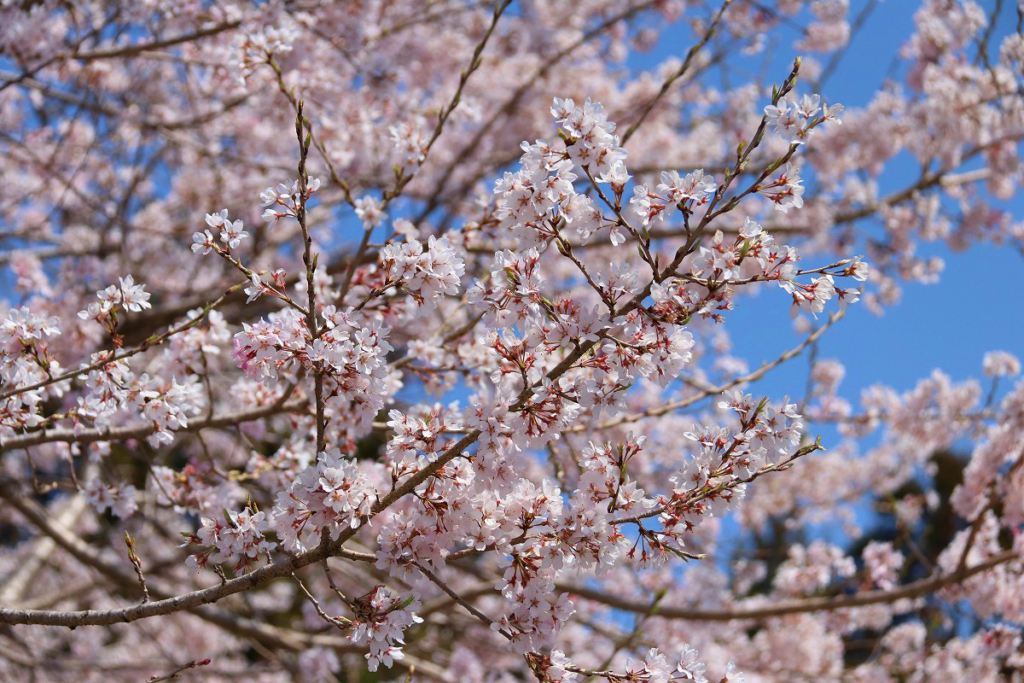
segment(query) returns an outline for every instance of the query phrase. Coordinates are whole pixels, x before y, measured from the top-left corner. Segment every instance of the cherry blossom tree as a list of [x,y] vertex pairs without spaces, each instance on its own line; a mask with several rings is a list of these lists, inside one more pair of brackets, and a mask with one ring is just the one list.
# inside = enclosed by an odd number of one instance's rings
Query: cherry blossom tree
[[[1020,142],[1024,134],[1024,6],[969,0],[923,0],[894,74],[864,107],[845,109],[830,96],[829,80],[867,16],[887,6],[846,0],[418,0],[158,2],[32,0],[0,3],[0,625],[0,680],[507,681],[1024,681],[1024,389],[1019,358],[997,347],[984,358],[980,381],[955,382],[939,370],[905,393],[877,383],[855,403],[842,396],[843,364],[811,354],[823,335],[857,335],[841,321],[849,305],[888,310],[906,287],[940,278],[941,265],[922,245],[1022,247]],[[789,301],[802,342],[787,349],[762,339],[773,360],[755,369],[731,352],[732,318],[769,300]],[[810,356],[807,384],[775,397],[757,383],[781,365]],[[633,57],[684,35],[671,58],[647,71]],[[892,532],[876,538],[861,522],[865,505],[883,508]],[[786,71],[747,69],[781,52],[792,58]],[[946,487],[939,466],[951,461],[962,478]],[[949,533],[923,538],[941,512]],[[769,536],[777,553],[752,553]]]

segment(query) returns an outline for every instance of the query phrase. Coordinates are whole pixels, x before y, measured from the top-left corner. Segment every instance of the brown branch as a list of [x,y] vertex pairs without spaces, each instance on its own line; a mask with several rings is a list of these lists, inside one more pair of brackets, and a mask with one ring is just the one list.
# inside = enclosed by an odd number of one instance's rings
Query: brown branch
[[241,289],[242,285],[237,285],[230,288],[216,300],[206,303],[202,313],[176,327],[169,329],[165,333],[151,337],[135,347],[119,353],[115,350],[111,351],[99,352],[104,355],[100,360],[85,366],[77,368],[35,383],[17,387],[0,394],[0,401],[21,394],[48,386],[65,380],[69,380],[105,366],[131,357],[161,344],[171,337],[196,326],[206,318],[207,314],[218,306],[234,291]]
[[145,43],[138,43],[122,47],[88,52],[73,52],[65,58],[81,61],[91,61],[114,58],[129,58],[137,56],[146,52],[175,46],[218,34],[238,27],[242,22],[237,20],[216,25],[190,33],[163,40],[156,40]]
[[[798,600],[780,601],[758,607],[727,609],[706,609],[659,606],[656,616],[669,619],[718,622],[765,619],[792,614],[825,611],[888,603],[915,598],[932,593],[1018,558],[1014,551],[1006,551],[974,566],[946,574],[929,577],[892,590],[875,590],[856,594],[831,597],[817,597]],[[557,583],[559,590],[621,610],[643,614],[650,610],[650,601],[634,601],[582,586],[565,583]]]
[[155,675],[147,679],[147,683],[159,683],[165,681],[175,680],[181,678],[181,673],[190,670],[200,667],[209,665],[212,661],[208,658],[200,661],[193,660],[179,667],[167,674],[163,675]]
[[659,91],[647,104],[637,120],[626,131],[622,138],[621,144],[625,145],[628,141],[644,122],[647,117],[676,81],[686,74],[697,53],[704,47],[714,34],[726,10],[733,0],[725,0],[712,20],[704,35],[698,43],[690,48],[686,55],[682,64],[677,71],[664,81]]
[[[412,562],[412,564],[432,582],[453,600],[482,622],[485,626],[492,627],[497,623],[496,621],[482,612],[457,593],[442,580],[421,564],[417,562]],[[507,639],[512,640],[512,636],[504,629],[500,627],[495,630]]]
[[[84,444],[100,441],[121,441],[133,438],[142,438],[150,435],[157,431],[157,427],[151,423],[142,423],[121,427],[109,427],[78,430],[66,428],[46,430],[0,439],[0,454],[7,451],[26,448],[45,443],[59,442]],[[288,403],[279,402],[247,410],[215,415],[205,419],[190,420],[187,426],[172,430],[176,433],[196,432],[208,428],[221,428],[268,417],[279,413],[298,412],[305,408],[307,402],[303,399]]]
[[[299,100],[296,105],[295,130],[299,147],[298,176],[298,199],[296,211],[296,219],[300,227],[303,241],[303,254],[302,258],[305,269],[307,294],[306,325],[310,335],[311,343],[320,337],[320,329],[317,322],[317,307],[315,277],[318,255],[312,252],[312,237],[307,225],[308,175],[306,169],[306,164],[312,135],[303,136],[303,101]],[[326,426],[324,388],[324,368],[323,361],[317,361],[313,363],[314,381],[314,394],[316,417],[316,452],[320,453],[326,449]]]
[[136,545],[135,540],[126,529],[124,535],[125,541],[128,551],[128,558],[132,565],[142,591],[143,597],[142,603],[150,602],[150,595],[144,574],[142,570],[141,561],[136,551]]
[[566,430],[567,432],[598,431],[641,420],[650,417],[660,416],[695,404],[704,399],[721,393],[737,386],[757,381],[770,371],[787,361],[797,356],[808,346],[815,342],[833,325],[845,316],[845,311],[838,311],[831,315],[826,323],[816,330],[798,345],[787,351],[769,363],[764,364],[757,370],[729,381],[718,386],[700,387],[700,393],[681,400],[660,405],[638,413],[617,417],[595,426],[577,425]]

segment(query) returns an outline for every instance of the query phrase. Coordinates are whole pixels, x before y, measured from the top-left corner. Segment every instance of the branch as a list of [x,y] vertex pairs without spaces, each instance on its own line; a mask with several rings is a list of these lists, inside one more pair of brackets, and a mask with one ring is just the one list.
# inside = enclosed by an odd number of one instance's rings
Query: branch
[[[1005,551],[977,565],[947,574],[937,575],[911,583],[894,590],[878,590],[849,595],[776,602],[760,607],[729,609],[695,609],[666,606],[659,606],[656,616],[668,619],[719,622],[753,619],[764,619],[792,614],[834,610],[895,602],[932,593],[1018,558],[1014,551]],[[558,582],[555,586],[562,591],[618,609],[645,615],[650,609],[650,601],[634,601],[582,586]]]
[[[59,442],[84,444],[100,441],[122,441],[133,438],[143,438],[157,432],[157,427],[151,423],[141,423],[122,427],[108,427],[76,430],[72,428],[46,430],[0,439],[0,454],[7,451],[26,448],[44,443]],[[230,426],[263,418],[282,413],[301,411],[306,405],[306,399],[301,399],[290,403],[278,402],[252,409],[222,414],[199,420],[191,420],[186,427],[170,430],[176,433],[195,432],[208,428],[217,428]]]
[[[317,307],[315,277],[318,255],[312,253],[312,237],[307,225],[307,213],[306,204],[308,199],[306,162],[312,135],[303,136],[303,101],[299,100],[296,105],[295,130],[299,147],[298,176],[298,203],[296,213],[296,219],[300,227],[303,240],[303,254],[302,258],[305,269],[307,295],[306,324],[313,344],[320,336],[320,330],[317,320]],[[322,360],[313,363],[314,373],[314,393],[316,417],[316,453],[326,450],[326,427],[324,390],[324,368]]]
[[771,362],[763,365],[757,370],[718,386],[701,388],[701,393],[681,400],[660,405],[641,412],[612,419],[595,426],[577,425],[566,430],[568,432],[593,431],[603,430],[650,417],[660,416],[695,404],[711,396],[720,394],[731,388],[759,380],[766,374],[783,363],[797,356],[808,346],[815,342],[833,325],[845,316],[845,311],[838,311],[829,317],[828,321],[812,333],[806,339]]
[[86,52],[73,52],[67,58],[85,62],[113,58],[131,58],[149,51],[157,50],[193,41],[218,34],[238,27],[242,22],[238,20],[216,25],[164,40],[156,40],[145,43],[139,43],[119,48]]
[[177,668],[168,674],[162,675],[155,675],[147,679],[147,683],[159,683],[164,681],[175,680],[181,678],[181,673],[185,671],[209,665],[212,661],[208,658],[201,661],[191,661]]
[[32,384],[20,386],[0,394],[0,401],[82,375],[105,366],[131,357],[161,344],[170,337],[194,327],[204,320],[209,312],[221,304],[232,293],[241,289],[243,285],[237,285],[230,288],[213,302],[206,303],[202,313],[176,327],[169,329],[164,333],[147,339],[139,345],[119,354],[115,351],[106,351],[110,356],[90,364]]
[[644,122],[647,117],[676,81],[682,77],[688,70],[695,56],[708,42],[716,30],[725,12],[733,0],[724,0],[701,40],[688,51],[682,64],[677,71],[664,81],[658,93],[647,103],[638,120],[629,127],[622,138],[621,143],[623,147]]
[[[442,580],[421,564],[416,561],[411,563],[432,582],[453,600],[482,622],[485,626],[492,627],[498,622],[482,612],[462,597]],[[509,640],[513,640],[512,636],[504,629],[499,627],[496,631]]]

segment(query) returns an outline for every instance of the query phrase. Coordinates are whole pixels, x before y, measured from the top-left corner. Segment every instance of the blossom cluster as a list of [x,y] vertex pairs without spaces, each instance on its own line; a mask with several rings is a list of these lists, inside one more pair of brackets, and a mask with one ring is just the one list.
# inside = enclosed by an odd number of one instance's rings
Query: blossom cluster
[[798,99],[788,96],[777,104],[765,106],[765,114],[774,131],[790,144],[797,145],[805,144],[815,128],[825,121],[841,122],[838,117],[843,111],[842,105],[835,104],[823,107],[819,95],[805,95]]
[[187,561],[188,566],[196,571],[211,564],[230,563],[234,565],[234,572],[241,572],[255,565],[261,555],[267,555],[276,545],[265,538],[265,532],[269,527],[265,512],[255,510],[250,506],[240,512],[225,511],[223,519],[218,519],[205,517],[201,519],[201,527],[193,534],[186,534],[186,546],[197,545],[204,549],[189,556]]
[[414,612],[420,607],[415,598],[403,599],[393,594],[385,586],[376,586],[366,595],[355,600],[352,640],[354,644],[366,644],[369,648],[366,658],[370,672],[376,671],[381,663],[390,668],[395,661],[404,658],[402,648],[404,631],[412,625],[423,622]]
[[352,460],[345,457],[337,449],[319,454],[316,464],[308,467],[300,473],[288,491],[279,492],[273,512],[273,524],[283,546],[294,553],[318,544],[324,532],[336,539],[344,528],[357,528],[363,518],[370,514],[375,498],[374,487]]
[[465,271],[464,263],[460,255],[451,245],[447,236],[440,239],[430,236],[426,248],[418,240],[410,239],[400,244],[389,244],[381,251],[381,260],[388,273],[390,280],[396,282],[416,296],[418,300],[430,301],[442,295],[454,295],[458,293],[462,275]]

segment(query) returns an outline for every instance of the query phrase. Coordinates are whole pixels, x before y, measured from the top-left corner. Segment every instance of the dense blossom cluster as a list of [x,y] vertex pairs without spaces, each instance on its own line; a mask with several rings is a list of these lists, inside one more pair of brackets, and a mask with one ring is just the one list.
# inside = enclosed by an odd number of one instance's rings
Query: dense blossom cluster
[[312,465],[301,472],[289,490],[279,492],[277,503],[273,511],[275,529],[284,546],[291,551],[302,551],[318,544],[324,531],[336,539],[344,528],[358,528],[361,522],[372,510],[374,488],[354,462],[336,450],[320,454]]
[[427,301],[435,299],[443,295],[457,295],[465,268],[461,256],[450,244],[448,237],[443,237],[439,240],[430,235],[426,248],[418,240],[412,239],[400,244],[391,244],[384,247],[381,252],[381,259],[391,278],[417,297]]
[[[0,584],[0,679],[54,681],[197,677],[270,683],[394,678],[410,681],[611,683],[966,680],[1020,683],[1024,660],[1024,380],[1011,337],[978,360],[983,382],[935,372],[907,391],[875,383],[852,397],[841,360],[819,356],[819,342],[857,302],[878,313],[898,302],[902,287],[939,280],[943,265],[930,246],[1022,245],[1024,225],[1009,207],[1024,179],[1024,38],[1003,26],[1010,10],[969,0],[924,0],[886,86],[860,107],[842,108],[832,74],[876,4],[831,0],[721,3],[615,1],[369,3],[352,12],[333,3],[9,3],[0,8],[0,144],[5,198],[0,208]],[[788,305],[801,341],[788,351],[742,313]],[[684,35],[694,48],[638,74],[632,55]],[[807,376],[786,392],[755,384],[778,366],[809,356]],[[760,59],[780,83],[748,82],[750,59]],[[807,55],[781,67],[772,58],[789,46]],[[744,359],[735,340],[754,335],[759,353]],[[920,176],[906,176],[903,152],[917,160]],[[974,297],[994,297],[980,279]]]
[[266,554],[276,546],[265,538],[264,533],[268,527],[265,513],[248,508],[239,513],[226,512],[223,520],[208,518],[202,518],[200,527],[195,534],[188,535],[187,545],[199,545],[205,549],[188,557],[187,564],[197,571],[212,564],[218,565],[225,562],[231,564],[236,572],[241,571],[255,564],[260,554]]
[[415,599],[402,600],[391,594],[384,586],[376,586],[370,593],[355,601],[352,641],[357,644],[368,644],[369,650],[366,656],[369,670],[376,671],[381,663],[390,668],[396,660],[404,658],[401,646],[403,632],[411,626],[423,621],[414,614],[419,605]]

